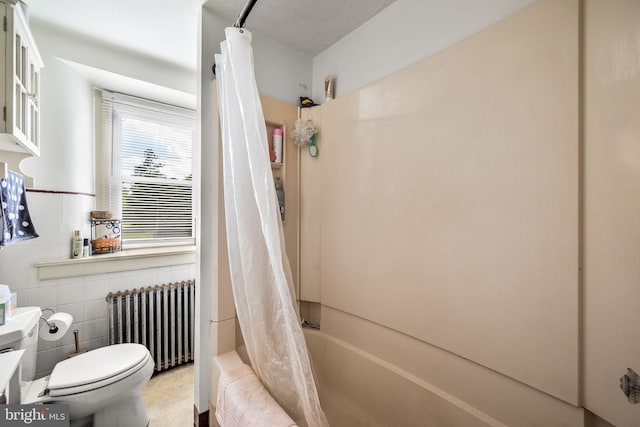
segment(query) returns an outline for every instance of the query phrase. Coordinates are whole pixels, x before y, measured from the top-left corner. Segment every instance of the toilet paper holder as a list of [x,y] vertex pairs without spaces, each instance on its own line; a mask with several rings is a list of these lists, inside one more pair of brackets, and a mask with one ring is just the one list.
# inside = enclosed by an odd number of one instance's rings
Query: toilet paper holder
[[[50,323],[44,316],[40,316],[40,320],[42,320],[46,323],[49,328],[49,333],[53,334],[57,332],[58,332],[59,328],[54,324],[56,323]],[[50,308],[44,308],[40,311],[44,312],[45,311],[51,311],[53,315],[54,314],[56,313],[54,309]]]
[[51,311],[53,314],[47,318],[41,315],[39,320],[43,320],[46,324],[48,328],[41,328],[39,331],[39,337],[47,341],[56,341],[62,338],[70,328],[73,322],[73,318],[69,313],[57,312],[50,308],[45,308],[44,311]]

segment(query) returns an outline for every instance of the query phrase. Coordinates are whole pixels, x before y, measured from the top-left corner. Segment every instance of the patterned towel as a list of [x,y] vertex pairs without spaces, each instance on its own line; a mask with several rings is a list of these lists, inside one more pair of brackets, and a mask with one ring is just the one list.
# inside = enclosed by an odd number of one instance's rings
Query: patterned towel
[[23,176],[13,171],[8,171],[8,177],[0,180],[0,245],[2,247],[21,241],[36,238],[38,235],[32,223],[30,215],[28,211]]

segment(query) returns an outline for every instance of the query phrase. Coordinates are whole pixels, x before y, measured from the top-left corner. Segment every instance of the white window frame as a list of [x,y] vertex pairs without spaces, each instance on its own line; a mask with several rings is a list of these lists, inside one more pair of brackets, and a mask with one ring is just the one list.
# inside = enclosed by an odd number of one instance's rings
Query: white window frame
[[[119,171],[119,156],[117,156],[118,127],[114,125],[117,118],[118,105],[140,109],[142,113],[138,115],[129,111],[132,117],[146,118],[144,111],[166,115],[175,116],[176,120],[187,120],[192,121],[194,139],[196,128],[196,115],[194,110],[184,108],[100,89],[96,89],[95,94],[96,122],[95,148],[96,194],[96,209],[113,211],[114,218],[122,218],[122,183]],[[122,239],[123,249],[186,245],[195,245],[195,187],[191,180],[191,237],[167,238],[157,238],[145,240],[133,241]],[[193,178],[193,161],[189,166]],[[157,181],[152,178],[146,178],[145,181]],[[109,108],[109,104],[116,109]]]

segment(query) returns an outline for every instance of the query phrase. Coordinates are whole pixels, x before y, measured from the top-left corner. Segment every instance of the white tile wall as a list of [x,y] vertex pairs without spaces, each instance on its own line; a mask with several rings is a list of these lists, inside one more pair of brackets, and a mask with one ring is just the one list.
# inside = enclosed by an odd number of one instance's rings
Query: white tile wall
[[91,280],[89,278],[84,282],[83,289],[83,300],[90,300],[103,298],[107,295],[108,291],[108,279],[105,274],[100,276],[92,276],[96,278]]
[[57,291],[57,297],[56,306],[64,305],[82,302],[83,300],[83,294],[82,277],[73,277],[75,278],[70,278],[69,282],[60,284],[55,287]]
[[107,345],[108,332],[106,296],[108,292],[196,278],[194,264],[76,277],[39,281],[34,263],[40,260],[67,258],[70,252],[70,240],[74,229],[81,229],[83,236],[90,236],[89,213],[94,207],[94,200],[92,196],[27,192],[29,210],[40,238],[11,245],[0,252],[0,283],[9,285],[18,295],[18,305],[48,307],[71,314],[74,320],[69,332],[57,342],[51,342],[40,339],[37,367],[37,376],[47,375],[56,364],[75,350],[73,330],[79,330],[80,346],[90,350]]
[[107,306],[106,302],[103,297],[102,299],[93,300],[85,301],[83,304],[83,320],[88,321],[105,318],[107,317]]

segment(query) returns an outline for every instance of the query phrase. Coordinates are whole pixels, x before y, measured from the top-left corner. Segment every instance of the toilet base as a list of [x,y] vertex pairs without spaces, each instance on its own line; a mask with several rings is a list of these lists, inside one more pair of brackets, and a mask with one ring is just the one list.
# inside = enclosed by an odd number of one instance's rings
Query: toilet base
[[[129,395],[125,398],[109,404],[109,406],[98,412],[81,418],[77,418],[71,419],[70,427],[147,427],[149,424],[149,420],[143,400],[139,390],[134,396]],[[46,383],[49,378],[42,378],[37,380],[23,384],[23,393],[27,398],[20,403],[44,403],[51,402],[51,398],[48,395],[39,397],[36,395],[46,388]]]
[[[141,394],[139,392],[132,396],[130,395],[125,398],[109,404],[109,406],[94,414],[72,419],[69,427],[145,427],[149,425],[149,420]],[[43,396],[38,396],[46,387],[48,376],[34,381],[25,383],[24,382],[22,391],[25,398],[20,403],[27,404],[52,402],[51,398],[47,395]]]
[[94,414],[93,421],[94,427],[112,427],[116,426],[131,427],[145,427],[149,424],[149,420],[142,396],[139,394],[128,397],[112,404],[108,407]]

